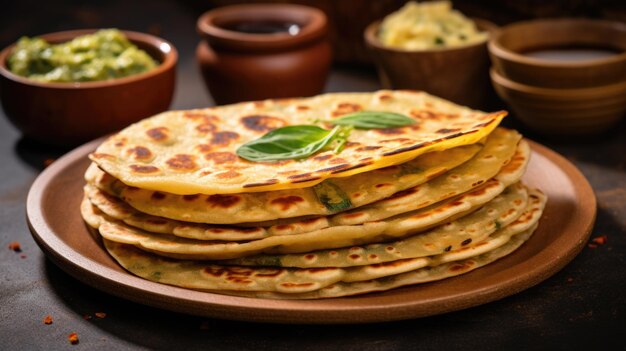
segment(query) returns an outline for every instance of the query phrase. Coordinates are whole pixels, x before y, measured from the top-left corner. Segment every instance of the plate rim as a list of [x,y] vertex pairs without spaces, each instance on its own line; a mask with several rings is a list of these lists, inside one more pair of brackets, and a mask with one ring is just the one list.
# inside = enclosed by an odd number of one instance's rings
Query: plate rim
[[[241,297],[198,291],[151,282],[127,272],[117,271],[83,255],[62,240],[45,222],[42,204],[48,184],[65,170],[83,158],[103,141],[104,137],[84,144],[64,155],[44,170],[33,183],[28,194],[26,204],[26,219],[33,238],[48,258],[68,274],[94,288],[131,301],[167,310],[214,318],[258,322],[310,324],[348,324],[382,322],[417,318],[459,310],[498,300],[529,288],[548,278],[563,268],[582,250],[592,231],[597,213],[597,203],[592,187],[577,167],[556,152],[540,144],[527,139],[533,152],[543,156],[565,173],[572,183],[578,185],[574,188],[577,199],[582,199],[585,204],[578,203],[577,208],[583,209],[587,218],[587,226],[581,229],[576,243],[565,251],[554,261],[535,262],[530,260],[521,263],[527,265],[532,262],[532,269],[514,277],[508,277],[495,286],[484,287],[469,294],[465,292],[443,298],[429,300],[426,304],[429,308],[424,309],[424,301],[397,301],[393,303],[365,305],[347,303],[339,306],[333,305],[332,301],[341,300],[345,302],[366,299],[370,294],[332,299],[310,300],[275,300]],[[416,286],[407,286],[399,289],[410,289]],[[175,295],[183,292],[185,297]],[[188,294],[196,298],[187,298]]]

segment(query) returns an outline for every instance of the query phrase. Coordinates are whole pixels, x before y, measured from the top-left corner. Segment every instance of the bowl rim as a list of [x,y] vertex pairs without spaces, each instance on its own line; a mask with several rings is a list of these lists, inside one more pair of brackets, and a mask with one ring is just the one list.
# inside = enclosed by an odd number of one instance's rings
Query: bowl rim
[[486,39],[475,43],[465,44],[460,46],[425,49],[416,50],[412,49],[405,49],[387,46],[381,43],[379,39],[377,38],[376,33],[382,21],[382,19],[377,20],[369,24],[364,31],[364,38],[366,43],[374,47],[379,50],[383,50],[398,53],[432,53],[449,52],[465,50],[486,45],[494,34],[499,31],[499,27],[493,22],[481,18],[469,17],[482,31],[489,33]]
[[[289,47],[306,43],[322,38],[327,34],[328,21],[324,12],[317,8],[298,4],[276,3],[250,3],[221,6],[205,12],[196,20],[196,30],[199,35],[208,40],[236,47],[243,46],[247,48],[274,49]],[[302,17],[307,17],[307,21],[300,29],[297,35],[291,35],[287,33],[278,33],[267,35],[240,32],[223,28],[215,22],[222,18],[227,17],[245,16],[250,13],[259,14],[270,17],[288,17],[284,12],[291,12]]]
[[[109,87],[128,84],[159,75],[171,69],[176,65],[178,57],[178,53],[175,47],[168,41],[150,34],[125,30],[120,30],[130,41],[136,44],[137,42],[148,45],[153,47],[164,55],[164,60],[156,67],[149,71],[124,77],[98,81],[78,82],[40,82],[16,74],[10,71],[7,64],[7,58],[18,42],[15,42],[0,51],[0,75],[17,83],[44,88],[65,89],[91,89]],[[61,42],[68,41],[74,38],[82,35],[94,33],[100,29],[91,28],[89,29],[80,29],[61,31],[48,33],[35,36],[48,41],[50,37],[62,37]]]
[[597,24],[604,24],[610,26],[624,27],[626,31],[626,24],[616,21],[585,18],[578,18],[572,17],[570,18],[538,19],[515,22],[500,28],[488,41],[487,46],[490,53],[497,58],[510,62],[545,68],[571,68],[594,67],[615,63],[622,61],[626,61],[626,51],[609,57],[585,60],[583,61],[562,61],[548,60],[526,56],[509,49],[502,44],[500,40],[508,31],[517,30],[521,27],[532,25],[559,24],[570,23],[582,25]]
[[576,98],[582,96],[593,98],[597,97],[599,95],[610,95],[613,93],[617,93],[626,92],[626,81],[599,86],[582,88],[563,88],[565,89],[538,87],[525,84],[514,81],[506,77],[493,66],[488,70],[493,83],[504,87],[508,89],[531,95],[547,97],[563,97]]

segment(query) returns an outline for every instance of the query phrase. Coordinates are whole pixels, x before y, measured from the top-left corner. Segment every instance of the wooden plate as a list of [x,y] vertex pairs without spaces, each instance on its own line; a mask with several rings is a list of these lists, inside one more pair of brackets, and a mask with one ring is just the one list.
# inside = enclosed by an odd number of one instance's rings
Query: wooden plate
[[549,199],[538,229],[529,241],[511,255],[467,274],[437,282],[359,296],[320,300],[294,301],[243,298],[196,291],[155,283],[135,276],[122,269],[105,251],[90,233],[80,216],[79,205],[82,197],[83,175],[90,162],[86,156],[103,141],[95,140],[76,149],[55,162],[42,173],[33,184],[27,199],[27,217],[33,237],[49,258],[69,274],[89,285],[114,295],[144,304],[175,311],[211,317],[250,321],[292,323],[361,323],[407,319],[443,313],[466,308],[503,298],[535,285],[554,274],[572,260],[588,240],[596,215],[596,201],[593,191],[584,176],[566,159],[545,147],[531,141],[533,153],[527,173],[524,178],[525,182],[544,191]]

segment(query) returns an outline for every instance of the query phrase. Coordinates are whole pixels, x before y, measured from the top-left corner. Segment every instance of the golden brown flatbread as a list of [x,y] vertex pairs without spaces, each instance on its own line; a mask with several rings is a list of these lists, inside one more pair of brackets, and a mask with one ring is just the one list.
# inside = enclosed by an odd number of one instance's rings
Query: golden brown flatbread
[[[474,144],[489,134],[500,122],[507,112],[486,113],[466,108],[421,92],[411,91],[379,91],[372,93],[332,93],[309,98],[250,102],[198,110],[166,112],[133,124],[105,141],[90,157],[102,169],[127,185],[182,195],[205,194],[227,194],[310,187],[328,178],[344,177],[406,162],[427,152],[444,150],[459,146]],[[338,154],[333,151],[324,151],[302,160],[285,160],[269,162],[252,162],[238,157],[235,150],[243,144],[260,137],[275,128],[292,125],[313,124],[320,120],[329,120],[348,113],[361,110],[393,112],[405,115],[415,120],[414,124],[405,127],[352,131],[344,150]]]

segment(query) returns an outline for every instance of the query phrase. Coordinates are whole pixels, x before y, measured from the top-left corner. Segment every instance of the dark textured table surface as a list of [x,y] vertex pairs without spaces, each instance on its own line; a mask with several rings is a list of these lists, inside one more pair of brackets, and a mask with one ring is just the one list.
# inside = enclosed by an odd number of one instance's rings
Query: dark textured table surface
[[[0,350],[63,349],[214,349],[223,350],[266,349],[300,349],[385,350],[462,348],[467,349],[579,349],[612,344],[624,348],[623,339],[626,329],[626,124],[622,123],[607,134],[593,140],[550,141],[526,131],[510,117],[506,123],[518,128],[528,136],[554,149],[576,164],[592,184],[598,200],[598,218],[591,238],[606,235],[607,242],[594,248],[587,247],[562,271],[536,286],[502,300],[466,310],[422,319],[369,325],[311,326],[258,324],[197,317],[168,312],[133,303],[102,293],[75,280],[46,259],[31,237],[25,221],[25,201],[30,186],[48,159],[58,158],[64,151],[34,144],[21,138],[20,133],[0,116]],[[77,27],[114,27],[142,31],[154,31],[175,44],[180,54],[177,90],[172,108],[178,109],[208,106],[212,103],[203,86],[194,62],[193,51],[198,39],[193,26],[198,12],[176,2],[159,1],[148,7],[144,1],[125,5],[143,15],[131,18],[114,15],[120,11],[119,0],[116,4],[51,8],[49,12],[29,17],[22,16],[29,8],[17,1],[1,16],[0,41],[3,47],[24,33],[30,35]],[[335,67],[327,86],[327,91],[371,91],[380,87],[372,69]],[[78,333],[81,342],[71,346],[66,337],[72,332]],[[7,247],[13,241],[21,243],[22,253],[17,253]],[[42,321],[47,314],[53,317],[54,323],[46,326]],[[105,318],[96,317],[97,312],[107,313]]]

